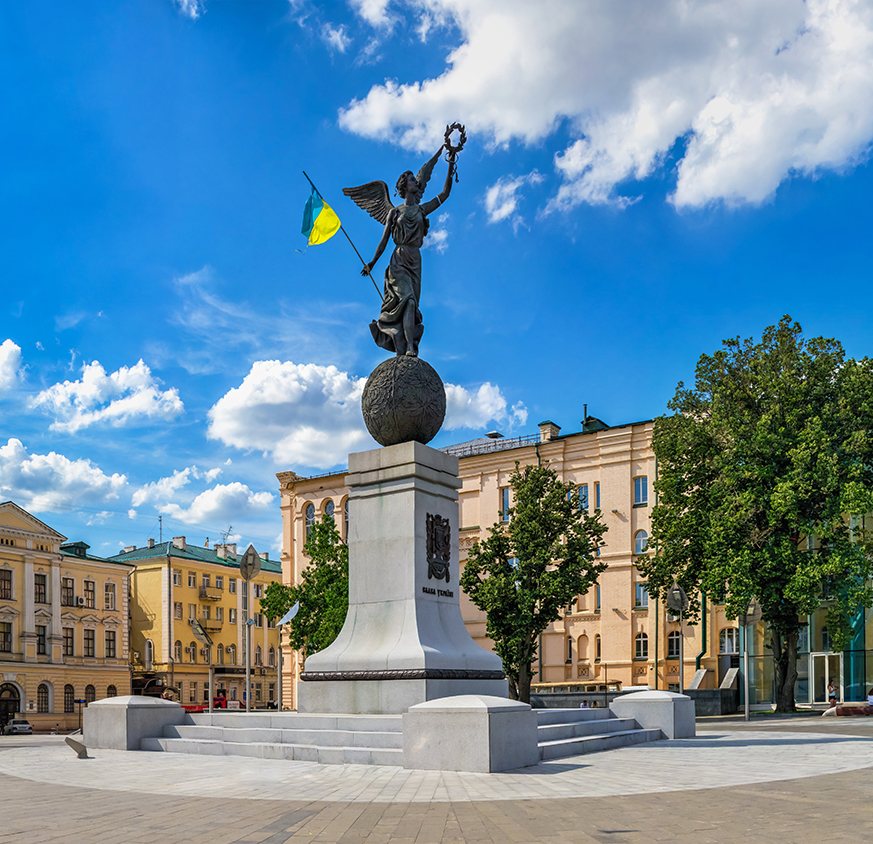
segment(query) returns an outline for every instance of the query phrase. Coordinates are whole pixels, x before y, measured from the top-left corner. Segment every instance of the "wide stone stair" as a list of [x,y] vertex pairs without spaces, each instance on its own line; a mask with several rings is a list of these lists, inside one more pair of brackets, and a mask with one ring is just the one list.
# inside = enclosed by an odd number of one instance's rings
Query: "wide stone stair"
[[213,755],[231,755],[337,764],[347,763],[402,766],[402,715],[302,715],[294,713],[273,714],[217,712],[189,715],[190,724],[165,727],[163,737],[141,739],[141,750]]
[[660,729],[642,729],[633,718],[618,718],[607,708],[595,709],[537,709],[537,735],[541,761],[579,755],[647,742],[660,740],[662,736]]

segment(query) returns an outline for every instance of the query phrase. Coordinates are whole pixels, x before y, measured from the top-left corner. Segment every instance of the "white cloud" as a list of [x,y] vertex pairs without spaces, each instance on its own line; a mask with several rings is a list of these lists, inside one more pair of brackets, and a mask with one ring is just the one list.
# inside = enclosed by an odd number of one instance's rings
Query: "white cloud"
[[72,460],[54,452],[43,455],[29,454],[20,440],[12,438],[4,446],[0,446],[0,498],[11,499],[26,509],[38,512],[63,512],[116,500],[127,485],[127,476],[118,474],[107,475],[89,460],[83,459]]
[[321,38],[331,52],[335,51],[344,53],[352,41],[348,34],[345,25],[334,27],[329,24],[323,24],[321,31]]
[[512,427],[525,425],[527,418],[527,410],[520,401],[510,407],[498,386],[486,382],[475,391],[468,390],[463,387],[446,383],[447,409],[444,427],[449,430],[460,428],[482,429],[490,422],[506,423]]
[[39,341],[37,341],[35,345],[38,350],[44,350],[44,348],[43,344]]
[[176,387],[162,392],[159,388],[160,381],[154,377],[146,364],[141,360],[132,367],[123,367],[109,375],[97,360],[82,367],[82,380],[59,383],[39,393],[31,403],[32,407],[44,410],[57,418],[49,427],[56,431],[74,432],[94,424],[103,423],[119,426],[157,420],[169,421],[181,414],[184,408]]
[[210,483],[222,473],[222,469],[218,467],[207,471],[202,471],[196,466],[191,466],[180,471],[175,469],[172,476],[161,478],[157,481],[145,485],[136,490],[132,496],[132,503],[135,508],[147,503],[164,503],[173,498],[179,490],[188,485],[192,479],[205,480]]
[[194,20],[198,19],[206,11],[205,4],[205,0],[174,0],[174,4],[177,8],[180,14]]
[[445,252],[448,246],[449,230],[445,227],[450,217],[450,212],[444,212],[438,216],[437,221],[440,227],[435,229],[430,229],[423,243],[423,248],[433,249],[440,253]]
[[6,339],[0,346],[0,390],[8,390],[14,388],[19,381],[21,368],[21,350],[19,346],[10,339]]
[[334,367],[273,361],[256,361],[240,386],[231,390],[210,409],[208,436],[241,449],[255,449],[271,453],[276,463],[327,468],[344,462],[348,453],[372,443],[363,423],[360,410],[360,399],[366,379],[352,377]]
[[484,201],[489,223],[496,223],[509,219],[516,224],[522,222],[522,218],[516,213],[519,200],[519,190],[526,185],[534,185],[543,181],[544,177],[535,170],[527,175],[516,177],[504,176],[486,190]]
[[224,485],[220,484],[196,496],[188,507],[183,507],[175,503],[170,503],[159,508],[160,512],[187,524],[199,525],[224,523],[254,515],[262,515],[264,511],[273,506],[274,496],[268,492],[253,492],[247,485],[237,482]]
[[[873,5],[853,0],[733,0],[606,3],[578,0],[404,0],[425,32],[433,26],[452,26],[461,42],[447,57],[445,71],[436,78],[399,82],[390,79],[340,112],[341,125],[349,131],[381,140],[387,133],[407,147],[425,151],[441,138],[447,116],[462,115],[492,145],[543,143],[560,129],[572,138],[555,156],[556,171],[563,181],[549,209],[566,209],[582,203],[625,205],[634,198],[622,196],[622,184],[675,166],[669,156],[678,155],[676,190],[669,199],[679,208],[700,207],[712,202],[759,203],[771,197],[781,182],[795,174],[815,175],[824,170],[840,171],[866,158],[873,136]],[[358,15],[378,29],[386,26],[397,6],[385,0],[357,0]]]

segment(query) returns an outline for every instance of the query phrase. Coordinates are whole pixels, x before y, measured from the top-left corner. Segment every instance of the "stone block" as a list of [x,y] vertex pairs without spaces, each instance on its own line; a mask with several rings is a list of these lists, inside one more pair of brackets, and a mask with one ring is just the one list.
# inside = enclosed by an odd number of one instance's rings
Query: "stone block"
[[660,729],[665,738],[672,739],[692,737],[696,735],[695,716],[695,705],[693,700],[686,695],[663,691],[645,691],[623,695],[612,702],[610,709],[615,716],[621,718],[633,718],[642,729]]
[[185,710],[178,703],[162,699],[142,696],[119,696],[90,703],[83,713],[83,734],[87,747],[126,750],[140,750],[140,739],[161,737],[165,726],[185,724],[186,716]]
[[484,773],[508,770],[539,764],[540,758],[537,737],[536,715],[527,704],[491,696],[465,694],[421,703],[411,707],[403,717],[403,766],[408,769],[480,772]]

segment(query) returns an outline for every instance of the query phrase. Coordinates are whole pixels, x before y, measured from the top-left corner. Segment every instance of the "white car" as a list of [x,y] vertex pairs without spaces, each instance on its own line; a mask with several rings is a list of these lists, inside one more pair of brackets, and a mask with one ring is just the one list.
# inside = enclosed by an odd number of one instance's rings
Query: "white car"
[[25,719],[11,719],[6,725],[4,729],[4,735],[27,734],[32,734],[33,732],[31,724]]

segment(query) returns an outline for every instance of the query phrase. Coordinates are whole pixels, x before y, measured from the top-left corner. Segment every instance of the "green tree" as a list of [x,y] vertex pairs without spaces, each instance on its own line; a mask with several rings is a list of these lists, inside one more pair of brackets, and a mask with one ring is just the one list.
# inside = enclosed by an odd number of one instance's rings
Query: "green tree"
[[301,582],[293,587],[274,582],[268,586],[260,603],[261,611],[269,620],[280,618],[299,600],[300,609],[288,628],[289,642],[293,649],[300,651],[304,659],[309,655],[324,649],[334,641],[341,629],[348,611],[348,547],[343,541],[332,518],[325,515],[321,521],[312,525],[304,549],[311,561],[301,574]]
[[793,711],[799,631],[803,616],[816,610],[823,597],[828,598],[827,624],[835,648],[844,649],[852,636],[850,617],[859,607],[872,605],[870,543],[852,517],[873,511],[873,367],[870,360],[848,360],[839,341],[822,338],[803,340],[801,326],[787,317],[764,331],[761,341],[724,340],[722,350],[698,359],[695,387],[688,389],[680,382],[669,407],[676,414],[656,419],[652,443],[659,464],[648,556],[637,561],[637,568],[648,578],[649,592],[659,598],[677,580],[693,600],[688,617],[699,618],[701,592],[712,598],[724,595],[728,617],[738,617],[755,597],[760,603],[769,634],[767,645],[774,657],[777,711]]
[[596,559],[596,551],[607,528],[600,520],[600,510],[591,515],[580,507],[575,484],[561,482],[554,471],[546,467],[527,466],[521,470],[517,464],[510,480],[514,501],[508,512],[509,522],[494,524],[488,537],[471,548],[460,584],[475,605],[487,614],[487,632],[502,660],[512,699],[530,702],[531,666],[537,655],[538,637],[550,623],[559,619],[568,605],[579,595],[586,593],[606,566]]

